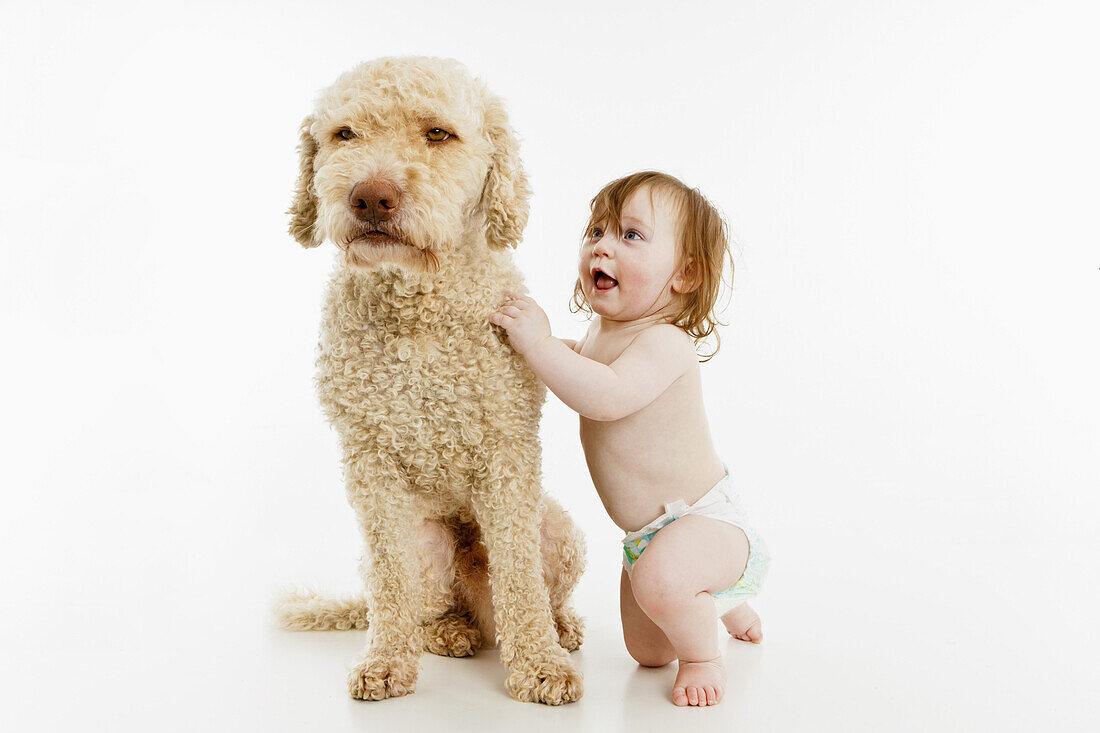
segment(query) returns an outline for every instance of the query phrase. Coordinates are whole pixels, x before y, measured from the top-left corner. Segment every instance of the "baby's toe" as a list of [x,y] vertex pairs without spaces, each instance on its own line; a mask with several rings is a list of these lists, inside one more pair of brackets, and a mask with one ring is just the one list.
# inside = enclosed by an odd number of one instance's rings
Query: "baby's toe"
[[686,706],[688,703],[688,699],[686,693],[685,688],[681,687],[676,687],[673,691],[673,701],[676,706]]

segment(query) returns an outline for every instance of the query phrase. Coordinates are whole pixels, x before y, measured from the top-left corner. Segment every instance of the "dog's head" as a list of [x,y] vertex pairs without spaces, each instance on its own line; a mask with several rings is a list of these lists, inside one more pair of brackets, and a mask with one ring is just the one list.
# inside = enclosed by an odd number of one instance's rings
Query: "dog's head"
[[315,247],[328,238],[345,251],[347,264],[367,270],[390,262],[410,271],[433,271],[473,227],[481,228],[491,248],[516,247],[528,218],[530,189],[518,155],[518,143],[508,123],[503,103],[456,60],[418,57],[375,59],[348,71],[319,95],[314,112],[305,118],[300,129],[300,172],[292,205],[290,233],[303,247]]

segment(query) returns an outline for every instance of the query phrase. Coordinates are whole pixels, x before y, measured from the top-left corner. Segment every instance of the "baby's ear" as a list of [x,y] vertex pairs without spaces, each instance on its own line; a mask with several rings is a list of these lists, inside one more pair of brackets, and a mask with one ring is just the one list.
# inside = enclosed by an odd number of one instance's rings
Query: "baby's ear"
[[674,281],[675,288],[677,292],[684,294],[692,292],[701,285],[701,273],[696,260],[693,258],[688,258],[686,264],[681,268]]
[[317,213],[317,200],[313,185],[314,161],[317,150],[317,144],[311,133],[311,127],[315,119],[311,115],[306,117],[300,125],[298,150],[299,154],[299,173],[293,201],[287,213],[291,215],[290,234],[304,247],[315,247],[321,244],[322,239],[316,229]]
[[528,219],[531,190],[519,156],[519,144],[509,125],[503,103],[498,97],[486,91],[485,132],[493,147],[490,167],[482,194],[481,204],[486,216],[486,237],[490,246],[498,248],[517,247]]

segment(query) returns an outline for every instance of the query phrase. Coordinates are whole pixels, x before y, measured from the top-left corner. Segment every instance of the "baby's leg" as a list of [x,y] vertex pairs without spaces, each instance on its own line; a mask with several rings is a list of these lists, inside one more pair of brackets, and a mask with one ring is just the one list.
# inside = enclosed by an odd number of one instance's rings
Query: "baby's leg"
[[721,619],[725,627],[730,635],[740,640],[758,644],[761,643],[763,637],[760,617],[748,603],[742,603],[724,614]]
[[665,635],[674,650],[680,666],[673,692],[673,702],[678,705],[705,705],[718,703],[724,691],[725,676],[715,630],[716,612],[709,593],[725,589],[737,582],[746,567],[749,549],[747,537],[740,528],[711,518],[689,515],[669,524],[655,535],[633,567],[631,586],[637,605]]
[[676,659],[676,652],[664,633],[639,607],[633,593],[630,579],[625,569],[621,572],[620,605],[624,639],[628,652],[640,665],[648,667],[660,667]]

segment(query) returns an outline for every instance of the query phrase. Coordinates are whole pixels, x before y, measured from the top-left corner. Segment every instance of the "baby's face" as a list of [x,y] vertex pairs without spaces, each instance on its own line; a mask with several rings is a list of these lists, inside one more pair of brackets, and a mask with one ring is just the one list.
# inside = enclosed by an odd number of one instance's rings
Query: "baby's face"
[[658,313],[676,298],[683,285],[683,277],[676,272],[678,253],[678,218],[673,204],[664,192],[654,191],[651,199],[649,187],[642,187],[635,191],[624,205],[621,217],[623,232],[605,230],[604,225],[596,225],[588,233],[581,247],[578,268],[582,290],[594,312],[605,318],[617,321],[631,321]]

